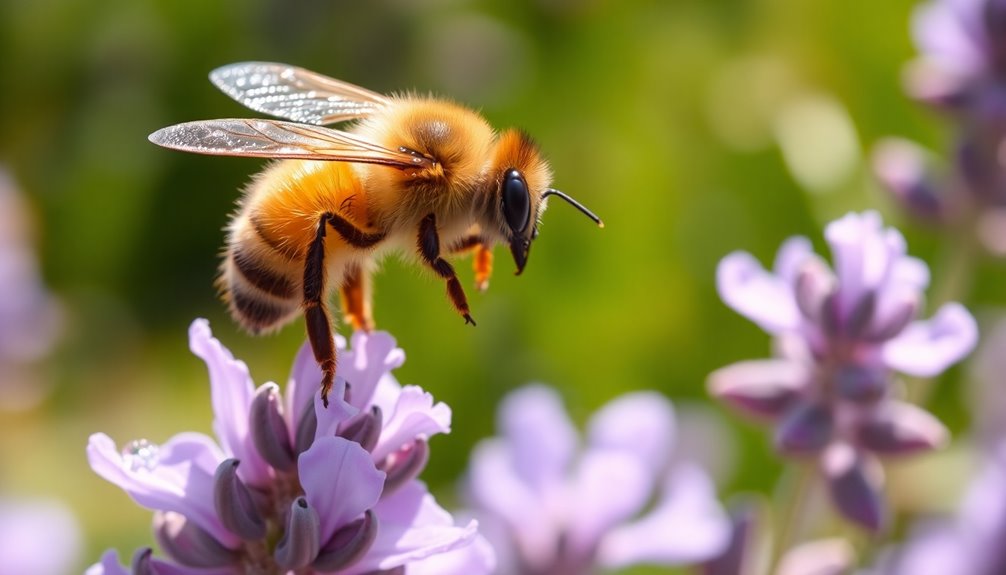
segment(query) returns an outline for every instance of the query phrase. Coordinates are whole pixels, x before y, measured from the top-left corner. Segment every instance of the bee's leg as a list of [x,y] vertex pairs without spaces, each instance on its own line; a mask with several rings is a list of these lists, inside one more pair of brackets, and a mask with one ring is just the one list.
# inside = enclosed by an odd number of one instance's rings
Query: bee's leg
[[488,287],[490,278],[492,273],[493,257],[492,249],[485,243],[481,236],[477,235],[470,235],[462,239],[451,248],[451,253],[462,253],[473,252],[473,266],[475,274],[475,280],[476,288],[480,291],[486,291]]
[[385,235],[363,232],[350,222],[337,214],[326,213],[321,216],[315,237],[309,246],[305,263],[303,287],[303,306],[308,335],[315,357],[323,373],[322,386],[322,398],[324,405],[328,407],[328,395],[332,388],[336,371],[336,355],[331,324],[331,319],[324,301],[325,289],[324,245],[328,225],[332,227],[346,242],[355,247],[361,248],[370,247],[382,240]]
[[477,289],[484,292],[488,289],[490,277],[492,273],[493,259],[493,254],[492,249],[483,243],[479,243],[475,248],[473,259],[473,264],[475,275],[475,281]]
[[430,214],[421,221],[418,236],[418,245],[420,253],[426,263],[441,277],[447,281],[447,289],[448,295],[457,310],[464,318],[467,323],[476,324],[471,316],[465,293],[452,265],[440,256],[440,242],[436,227],[435,214]]
[[375,326],[372,315],[370,292],[370,270],[363,265],[355,264],[350,264],[347,269],[343,284],[340,291],[342,306],[346,318],[355,330],[363,330],[369,332],[373,330]]

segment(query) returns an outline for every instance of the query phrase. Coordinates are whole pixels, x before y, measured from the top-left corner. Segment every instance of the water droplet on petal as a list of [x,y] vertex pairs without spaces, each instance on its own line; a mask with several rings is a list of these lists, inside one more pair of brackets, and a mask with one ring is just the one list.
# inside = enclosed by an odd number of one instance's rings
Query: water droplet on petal
[[123,466],[133,472],[143,469],[150,471],[156,467],[159,461],[159,446],[156,444],[145,439],[139,439],[132,441],[125,445],[122,451],[123,462]]

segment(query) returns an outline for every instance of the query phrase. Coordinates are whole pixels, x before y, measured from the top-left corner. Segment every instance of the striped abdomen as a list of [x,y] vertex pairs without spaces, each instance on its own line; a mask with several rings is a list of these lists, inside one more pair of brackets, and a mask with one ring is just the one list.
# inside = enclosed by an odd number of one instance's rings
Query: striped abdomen
[[[356,221],[366,222],[366,203],[358,181],[349,164],[338,162],[283,161],[274,164],[259,176],[246,193],[239,212],[231,222],[219,284],[234,319],[250,332],[259,333],[278,329],[296,317],[303,303],[303,278],[307,249],[316,235],[321,215],[327,212],[339,213]],[[342,283],[342,269],[351,254],[333,232],[326,236],[325,249],[327,274],[331,289]]]

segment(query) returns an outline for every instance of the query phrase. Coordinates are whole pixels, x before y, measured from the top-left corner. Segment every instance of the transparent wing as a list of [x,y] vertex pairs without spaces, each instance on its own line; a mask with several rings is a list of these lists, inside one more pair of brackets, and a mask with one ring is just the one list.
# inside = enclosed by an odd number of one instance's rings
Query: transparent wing
[[264,62],[243,62],[223,66],[210,73],[210,80],[226,94],[250,109],[277,117],[304,123],[320,125],[329,124],[360,118],[368,115],[389,102],[386,97],[366,89],[297,67],[283,64]]
[[149,136],[150,141],[163,147],[201,154],[250,157],[307,159],[381,164],[399,168],[428,168],[434,166],[434,161],[408,149],[391,150],[350,133],[321,127],[275,120],[249,119],[218,119],[177,124],[158,130]]

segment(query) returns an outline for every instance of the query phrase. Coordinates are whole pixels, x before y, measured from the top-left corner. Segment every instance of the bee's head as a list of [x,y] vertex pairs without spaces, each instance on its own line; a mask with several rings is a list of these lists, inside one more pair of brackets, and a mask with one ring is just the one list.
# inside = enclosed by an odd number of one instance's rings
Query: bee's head
[[518,276],[522,272],[526,264],[532,241],[537,237],[540,219],[547,206],[547,197],[551,195],[559,196],[570,203],[602,227],[603,223],[597,216],[567,195],[549,187],[551,183],[551,170],[548,164],[542,157],[537,146],[528,134],[518,130],[511,129],[502,133],[497,142],[489,185],[493,188],[487,196],[492,198],[487,214],[493,225],[484,227],[498,233],[497,241],[508,244],[516,265]]

